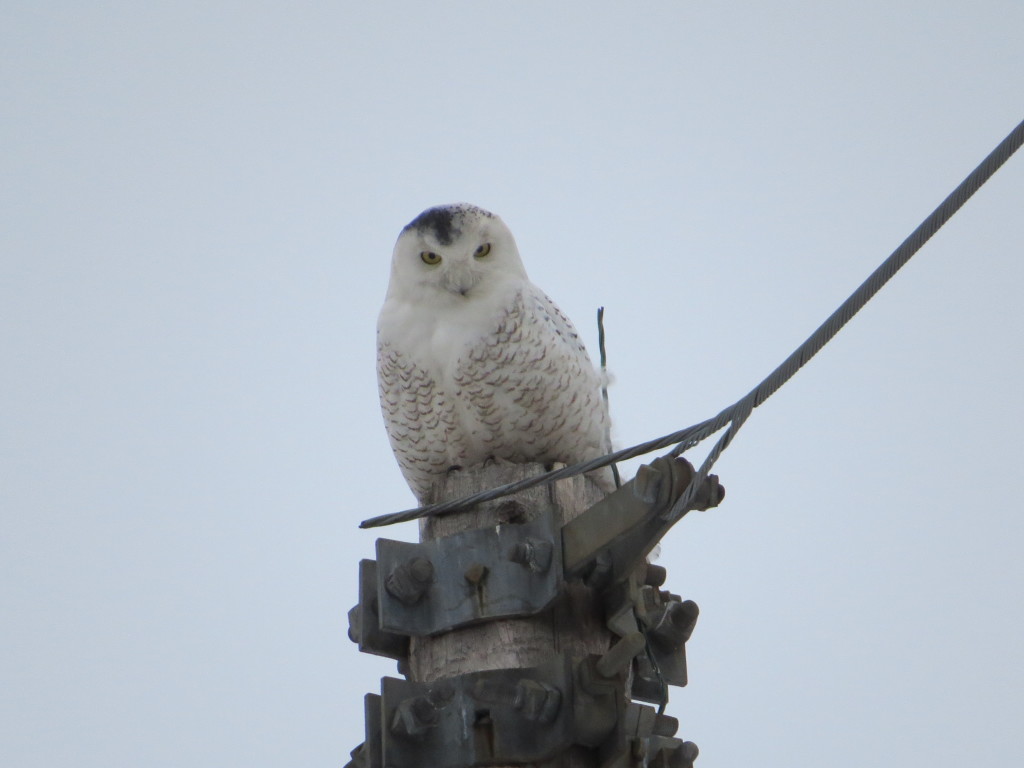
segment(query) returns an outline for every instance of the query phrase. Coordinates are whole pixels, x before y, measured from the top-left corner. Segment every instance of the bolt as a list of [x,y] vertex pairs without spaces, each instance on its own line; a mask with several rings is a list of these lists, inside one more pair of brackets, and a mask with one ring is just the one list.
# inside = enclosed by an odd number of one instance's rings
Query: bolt
[[553,721],[558,712],[562,697],[561,692],[558,688],[539,681],[523,678],[515,684],[483,678],[477,681],[473,690],[473,698],[483,703],[505,705],[520,711],[523,717],[529,720],[545,723]]
[[432,564],[427,558],[417,557],[395,567],[385,580],[385,588],[389,594],[404,604],[411,606],[418,602],[429,588],[434,576],[434,569]]
[[682,645],[690,638],[699,614],[699,608],[693,600],[681,601],[674,600],[667,603],[663,609],[645,621],[650,628],[650,633],[658,642],[671,648],[677,648]]
[[521,524],[527,521],[529,511],[525,505],[517,500],[511,499],[503,502],[498,506],[495,513],[498,521],[504,524]]
[[528,679],[522,679],[517,686],[517,703],[516,708],[522,711],[523,716],[529,720],[547,723],[553,721],[558,712],[561,702],[561,693],[559,689],[539,681]]
[[667,577],[667,568],[648,562],[644,577],[644,584],[654,587],[659,587],[664,584]]
[[696,510],[703,511],[717,506],[725,499],[725,488],[720,484],[718,475],[713,474],[708,476],[696,494],[692,506]]
[[697,758],[699,751],[693,742],[682,742],[676,739],[648,745],[645,765],[649,768],[693,768],[693,761]]
[[417,582],[428,583],[432,581],[434,570],[432,564],[428,559],[418,557],[412,559],[409,564],[410,574]]
[[657,500],[660,494],[663,479],[660,473],[649,465],[640,465],[633,482],[632,491],[635,496],[647,505],[653,505]]
[[347,634],[349,639],[353,642],[358,644],[362,633],[360,611],[361,605],[357,605],[348,611],[348,619],[349,625]]
[[438,709],[426,696],[407,698],[396,707],[391,723],[391,730],[395,735],[416,738],[423,736],[426,732],[438,724],[440,717]]
[[595,667],[598,674],[605,678],[613,678],[630,666],[633,659],[645,646],[646,642],[642,633],[637,631],[622,638],[611,647],[596,663]]
[[547,571],[551,564],[553,547],[551,542],[537,539],[527,539],[516,543],[508,555],[509,560],[528,567],[532,571],[538,573]]
[[667,715],[655,715],[655,718],[652,733],[657,736],[668,737],[673,737],[678,730],[679,724],[678,719]]
[[476,585],[480,584],[486,577],[488,573],[487,567],[479,563],[473,563],[468,567],[464,573],[465,580],[471,584]]
[[456,689],[452,683],[445,681],[441,681],[431,687],[428,692],[427,697],[434,706],[441,708],[451,702],[455,695]]
[[455,689],[450,683],[442,682],[430,688],[425,695],[407,698],[396,707],[391,723],[391,732],[398,735],[417,739],[440,722],[440,710],[449,704],[455,695]]

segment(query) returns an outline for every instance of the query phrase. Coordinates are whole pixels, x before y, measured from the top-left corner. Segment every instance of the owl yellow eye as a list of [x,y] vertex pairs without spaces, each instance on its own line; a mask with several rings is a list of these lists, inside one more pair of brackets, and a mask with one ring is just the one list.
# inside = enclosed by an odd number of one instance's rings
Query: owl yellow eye
[[490,253],[491,249],[491,245],[488,243],[486,243],[481,245],[475,250],[474,255],[477,258],[482,258],[486,256]]
[[430,251],[423,251],[420,255],[421,259],[425,264],[433,266],[439,264],[442,259],[438,254]]

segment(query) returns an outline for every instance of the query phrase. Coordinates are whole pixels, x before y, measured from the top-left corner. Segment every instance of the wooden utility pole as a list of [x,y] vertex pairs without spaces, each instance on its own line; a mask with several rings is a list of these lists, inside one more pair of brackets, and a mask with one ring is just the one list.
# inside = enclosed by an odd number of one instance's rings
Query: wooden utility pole
[[[576,583],[557,603],[539,615],[492,621],[454,630],[438,636],[412,639],[410,650],[410,669],[413,680],[429,682],[469,672],[537,666],[557,653],[568,652],[577,657],[604,653],[610,645],[610,634],[604,625],[601,607],[590,589]],[[467,530],[521,524],[538,518],[550,508],[562,524],[576,517],[604,495],[592,481],[581,475],[558,483],[534,488],[478,506],[468,511],[422,520],[420,526],[420,541],[429,541]],[[433,503],[450,500],[543,473],[544,467],[539,464],[495,465],[452,474],[437,486]],[[486,574],[467,575],[467,588],[486,592]]]
[[[453,630],[437,636],[412,638],[409,658],[411,679],[420,682],[432,682],[471,672],[539,666],[559,654],[567,653],[575,660],[607,652],[613,638],[604,623],[603,607],[591,589],[578,582],[568,585],[560,600],[538,615],[492,621]],[[557,483],[540,486],[454,514],[420,520],[420,541],[430,541],[471,529],[516,525],[535,520],[551,509],[561,525],[573,519],[602,498],[603,493],[591,479],[579,475]],[[431,504],[451,500],[543,473],[546,469],[540,464],[500,464],[451,474],[435,487]],[[559,768],[596,768],[597,764],[591,751],[577,747],[562,757]],[[486,574],[470,573],[466,575],[468,589],[486,591]]]
[[[697,747],[675,738],[676,721],[637,701],[665,705],[668,685],[686,685],[685,645],[697,617],[696,605],[660,588],[666,572],[647,563],[645,554],[686,511],[676,506],[693,480],[693,467],[681,459],[663,458],[641,468],[636,477],[608,497],[587,477],[578,476],[421,521],[419,544],[378,539],[377,559],[360,562],[360,603],[350,611],[350,636],[364,651],[397,659],[405,679],[383,678],[381,693],[366,696],[366,741],[353,752],[352,768],[509,768],[527,765],[533,768],[691,768]],[[449,501],[544,473],[540,464],[496,464],[453,473],[435,487],[432,502]],[[703,509],[717,504],[723,492],[713,476],[703,483],[690,506]]]

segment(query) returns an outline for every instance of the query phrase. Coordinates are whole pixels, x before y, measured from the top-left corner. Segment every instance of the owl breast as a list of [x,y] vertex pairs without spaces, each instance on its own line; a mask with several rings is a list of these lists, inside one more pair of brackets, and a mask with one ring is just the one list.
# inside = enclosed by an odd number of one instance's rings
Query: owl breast
[[[600,381],[571,323],[543,293],[527,285],[468,335],[464,322],[438,323],[428,332],[420,325],[416,334],[378,333],[378,370],[382,410],[391,444],[407,482],[421,502],[426,501],[433,483],[454,467],[469,468],[493,459],[513,462],[576,463],[607,453],[607,415],[600,392]],[[398,343],[400,337],[419,337],[412,343]]]

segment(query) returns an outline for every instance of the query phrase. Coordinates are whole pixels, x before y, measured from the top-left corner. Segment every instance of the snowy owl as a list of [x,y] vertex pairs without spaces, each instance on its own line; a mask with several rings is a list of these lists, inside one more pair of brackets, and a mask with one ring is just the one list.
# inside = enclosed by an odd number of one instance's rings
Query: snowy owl
[[[469,468],[489,461],[578,463],[608,453],[608,413],[601,394],[601,382],[572,323],[545,293],[529,281],[511,232],[498,216],[469,204],[455,204],[427,209],[403,229],[393,251],[390,280],[377,328],[377,366],[381,406],[390,442],[403,474],[421,504],[427,503],[432,484],[454,468]],[[594,478],[609,490],[605,473]]]

